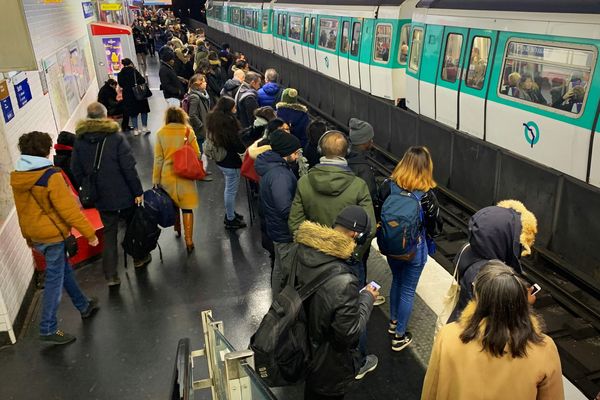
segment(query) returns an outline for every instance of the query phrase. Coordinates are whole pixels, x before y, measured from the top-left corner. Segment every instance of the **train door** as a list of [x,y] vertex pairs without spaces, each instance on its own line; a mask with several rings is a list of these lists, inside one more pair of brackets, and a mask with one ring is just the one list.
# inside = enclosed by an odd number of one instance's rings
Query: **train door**
[[491,56],[494,52],[496,41],[496,36],[492,31],[486,30],[470,29],[468,43],[465,43],[467,57],[463,63],[466,67],[463,76],[464,81],[461,83],[459,99],[458,130],[472,134],[482,139],[484,138],[485,122],[485,110],[487,99],[487,91],[489,84],[489,75],[492,69],[490,63],[493,59]]
[[280,11],[274,11],[273,14],[272,25],[274,45],[274,49],[275,53],[279,55],[283,55],[281,45],[281,20],[282,16]]
[[317,70],[322,73],[334,79],[340,79],[339,62],[339,46],[341,33],[341,22],[342,18],[335,16],[319,16],[318,20],[317,39]]
[[420,82],[421,62],[424,44],[425,30],[425,26],[413,24],[411,30],[410,42],[408,58],[408,64],[406,82],[407,87],[406,102],[407,108],[417,113],[420,113],[420,98]]
[[286,42],[287,54],[289,59],[297,63],[302,64],[303,62],[302,46],[301,45],[302,33],[303,19],[301,15],[289,14],[288,17],[288,38]]
[[351,18],[345,17],[341,20],[342,24],[342,32],[340,45],[339,58],[340,80],[348,85],[350,82],[349,65],[350,43]]
[[287,34],[288,26],[288,21],[289,15],[286,13],[282,13],[281,26],[281,34],[282,40],[281,44],[282,48],[282,56],[289,59],[288,54],[287,42],[288,40]]
[[309,47],[309,62],[310,68],[316,71],[317,69],[316,43],[317,41],[316,37],[317,19],[314,15],[310,19]]
[[349,54],[349,71],[350,85],[357,88],[361,88],[360,63],[361,31],[362,33],[362,19],[352,18],[352,25],[350,45]]
[[311,19],[310,15],[304,15],[303,18],[302,41],[302,47],[303,65],[310,69],[310,45],[309,43],[310,37],[310,25]]
[[371,57],[371,51],[373,43],[373,38],[374,20],[370,19],[363,20],[362,29],[360,36],[361,39],[358,52],[359,56],[360,82],[360,88],[365,91],[371,93],[371,73],[370,69]]
[[[596,113],[595,122],[595,127],[593,127],[592,139],[591,149],[592,153],[590,156],[589,163],[588,182],[596,187],[600,187],[600,118],[600,103],[599,101]],[[600,77],[600,74],[597,75]]]
[[442,51],[442,58],[440,59],[435,94],[436,114],[436,120],[455,129],[458,128],[458,102],[463,68],[465,64],[465,50],[467,42],[469,30],[467,28],[445,27],[444,31]]

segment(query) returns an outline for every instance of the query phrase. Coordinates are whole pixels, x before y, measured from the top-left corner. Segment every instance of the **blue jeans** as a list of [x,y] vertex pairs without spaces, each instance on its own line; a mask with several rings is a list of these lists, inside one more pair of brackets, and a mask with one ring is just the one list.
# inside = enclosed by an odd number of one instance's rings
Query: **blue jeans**
[[88,308],[89,302],[88,298],[83,294],[76,280],[68,259],[63,241],[58,243],[40,244],[33,245],[37,250],[44,255],[46,263],[46,269],[45,286],[43,296],[42,314],[40,325],[40,335],[46,336],[56,333],[57,329],[57,313],[61,298],[62,292],[62,287],[66,290],[74,305],[80,312],[84,312]]
[[420,277],[427,259],[427,247],[423,241],[418,245],[415,257],[410,261],[403,261],[387,258],[388,263],[391,269],[393,277],[390,295],[390,312],[392,321],[397,321],[396,333],[399,337],[405,334],[407,325],[412,311],[416,289]]
[[240,179],[240,169],[232,168],[226,168],[219,166],[219,168],[222,172],[225,178],[224,201],[225,208],[226,212],[226,218],[231,222],[235,217],[235,210],[236,196],[238,191]]
[[[141,113],[142,127],[147,127],[148,121],[148,113]],[[130,116],[130,118],[132,125],[135,128],[133,129],[138,129],[138,114],[134,115],[136,116]]]

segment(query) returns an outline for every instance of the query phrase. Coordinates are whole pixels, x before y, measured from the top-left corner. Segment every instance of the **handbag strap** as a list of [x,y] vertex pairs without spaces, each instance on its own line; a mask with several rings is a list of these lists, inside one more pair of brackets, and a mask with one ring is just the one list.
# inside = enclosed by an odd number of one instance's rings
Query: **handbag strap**
[[[38,200],[34,194],[31,188],[29,191],[32,197],[39,207],[44,215],[46,215],[59,232],[64,241],[67,238],[63,234],[61,230],[56,222],[52,217],[49,212],[48,213]],[[34,185],[34,186],[38,186],[47,187],[47,183],[44,185],[38,185],[42,180],[47,182],[52,175],[59,172],[58,168],[52,167],[47,169]]]
[[190,131],[189,127],[186,126],[186,130],[184,138],[184,145],[189,142],[189,131]]
[[104,146],[107,136],[104,136],[104,137],[101,142],[97,144],[96,149],[94,162],[92,170],[94,172],[98,172],[100,168],[101,161],[103,153]]
[[466,243],[461,250],[458,257],[453,275],[453,280],[457,281],[458,276],[458,272],[461,258],[464,252],[470,245],[469,243]]

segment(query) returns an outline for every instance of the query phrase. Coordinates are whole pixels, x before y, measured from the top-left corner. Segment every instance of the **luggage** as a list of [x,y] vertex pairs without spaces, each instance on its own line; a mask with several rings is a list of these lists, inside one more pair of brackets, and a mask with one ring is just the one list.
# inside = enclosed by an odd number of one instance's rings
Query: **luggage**
[[135,259],[142,259],[157,247],[159,238],[161,231],[155,220],[144,206],[138,206],[135,211],[132,219],[127,228],[122,244],[125,253],[131,256]]
[[247,152],[246,152],[243,159],[241,169],[241,175],[246,178],[250,180],[259,183],[260,177],[256,172],[254,165],[255,164],[255,160],[251,158]]
[[186,131],[183,146],[176,150],[173,155],[173,165],[174,173],[179,177],[192,180],[202,180],[206,175],[200,156],[195,150],[189,142],[189,128],[186,128]]
[[254,351],[255,369],[261,377],[270,387],[292,385],[303,380],[308,372],[311,358],[307,323],[303,303],[331,278],[344,272],[341,266],[325,271],[312,281],[298,290],[295,289],[296,262],[294,258],[292,269],[287,284],[283,289],[274,299],[270,308],[250,342],[250,349]]
[[150,189],[144,192],[143,196],[144,198],[144,204],[146,211],[157,224],[164,228],[166,228],[174,225],[176,220],[176,206],[168,194],[161,187]]
[[391,193],[385,200],[381,209],[381,221],[377,230],[377,242],[381,253],[392,258],[405,261],[413,259],[416,253],[416,249],[422,229],[423,211],[419,199],[412,193],[399,188],[395,183],[391,183]]
[[98,198],[97,187],[97,175],[100,168],[101,162],[106,137],[105,135],[101,142],[97,143],[93,166],[90,174],[85,176],[80,184],[79,191],[79,197],[81,204],[84,208],[93,208]]

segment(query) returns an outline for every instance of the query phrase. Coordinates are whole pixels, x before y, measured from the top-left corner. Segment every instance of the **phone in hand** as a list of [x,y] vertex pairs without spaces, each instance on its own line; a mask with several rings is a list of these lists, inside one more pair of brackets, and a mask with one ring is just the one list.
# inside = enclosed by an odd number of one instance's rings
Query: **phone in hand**
[[539,293],[541,290],[541,286],[536,283],[535,283],[531,286],[532,288],[532,290],[531,295],[535,295]]
[[[381,287],[376,281],[372,281],[366,286],[371,286],[374,290],[379,291]],[[361,288],[361,292],[366,289],[366,287],[362,289]]]

